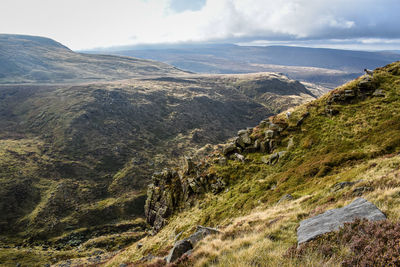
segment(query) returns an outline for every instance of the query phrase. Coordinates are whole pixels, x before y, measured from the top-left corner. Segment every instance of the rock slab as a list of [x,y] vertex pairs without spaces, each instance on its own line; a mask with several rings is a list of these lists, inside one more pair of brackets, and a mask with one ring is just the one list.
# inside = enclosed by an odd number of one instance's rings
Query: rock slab
[[175,243],[173,248],[171,249],[169,254],[166,258],[166,263],[171,263],[175,261],[185,254],[192,250],[196,244],[207,236],[209,235],[221,233],[217,229],[208,227],[198,226],[197,227],[196,232],[187,238],[179,241]]
[[300,226],[297,230],[298,245],[299,244],[306,242],[320,235],[330,232],[338,230],[343,224],[347,222],[351,222],[358,218],[361,219],[367,219],[371,221],[383,220],[387,218],[375,205],[368,201],[363,198],[358,198],[348,205],[342,208],[335,209],[329,210],[322,214],[307,219],[300,222]]

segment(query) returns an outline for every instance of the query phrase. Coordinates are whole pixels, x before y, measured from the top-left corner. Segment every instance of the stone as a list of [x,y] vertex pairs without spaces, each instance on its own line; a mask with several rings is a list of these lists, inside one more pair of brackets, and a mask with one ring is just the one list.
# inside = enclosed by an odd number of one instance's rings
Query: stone
[[208,227],[198,226],[197,227],[196,232],[190,236],[185,240],[188,240],[190,242],[193,247],[195,247],[196,244],[207,236],[213,234],[217,234],[221,232],[217,230],[218,229]]
[[143,244],[139,242],[138,244],[137,242],[137,249],[139,249],[143,247]]
[[245,129],[241,129],[243,130],[239,130],[237,134],[239,136],[244,135],[242,134],[246,134],[249,132]]
[[235,141],[236,147],[245,148],[246,145],[245,144],[243,141],[243,139],[239,137],[237,137]]
[[260,141],[260,152],[265,153],[270,151],[269,144],[270,143],[266,141],[262,141],[261,143]]
[[375,97],[385,97],[385,93],[382,91],[384,90],[378,89],[374,91],[372,95]]
[[181,257],[184,253],[192,249],[193,247],[190,241],[185,239],[175,243],[173,247],[169,253],[166,259],[167,263],[171,263],[175,261]]
[[338,191],[346,187],[352,186],[353,185],[357,183],[355,182],[351,182],[345,181],[347,182],[342,182],[338,183],[333,186],[333,191]]
[[270,130],[266,130],[265,132],[265,136],[270,139],[274,138],[275,134],[276,136],[276,131]]
[[268,161],[267,165],[268,164],[272,165],[275,164],[277,161],[278,163],[279,155],[278,153],[274,153],[270,155]]
[[352,195],[355,196],[361,196],[364,192],[368,192],[373,190],[373,188],[371,187],[365,186],[361,186],[363,187],[358,187],[353,190]]
[[224,155],[228,155],[232,153],[236,150],[236,145],[234,143],[230,143],[228,144],[224,147],[222,152]]
[[195,170],[195,165],[191,158],[186,156],[184,157],[185,161],[184,170],[185,174],[189,174],[194,172]]
[[247,131],[244,134],[240,135],[237,141],[238,145],[240,143],[243,148],[247,145],[250,145],[252,142],[250,137]]
[[351,98],[355,97],[355,93],[354,90],[345,90],[344,93],[346,94],[344,94],[346,98]]
[[344,223],[351,222],[358,218],[361,219],[366,219],[372,221],[384,220],[386,217],[375,205],[363,198],[358,198],[348,205],[342,208],[329,210],[322,214],[307,219],[300,222],[300,225],[297,230],[298,245],[313,239],[318,236],[327,233],[338,230]]
[[254,143],[254,147],[256,151],[259,150],[260,150],[260,143],[261,143],[259,139],[256,139]]

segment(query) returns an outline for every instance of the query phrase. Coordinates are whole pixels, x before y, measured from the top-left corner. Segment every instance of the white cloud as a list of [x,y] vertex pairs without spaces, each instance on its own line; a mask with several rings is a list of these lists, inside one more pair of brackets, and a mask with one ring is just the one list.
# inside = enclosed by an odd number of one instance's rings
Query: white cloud
[[200,10],[193,11],[189,10],[178,13],[170,9],[170,0],[13,0],[1,0],[0,19],[0,33],[18,33],[47,36],[55,39],[74,49],[141,43],[185,42],[249,38],[262,38],[271,40],[353,38],[400,38],[398,11],[400,7],[400,1],[394,0],[332,0],[328,1],[318,0],[208,0]]

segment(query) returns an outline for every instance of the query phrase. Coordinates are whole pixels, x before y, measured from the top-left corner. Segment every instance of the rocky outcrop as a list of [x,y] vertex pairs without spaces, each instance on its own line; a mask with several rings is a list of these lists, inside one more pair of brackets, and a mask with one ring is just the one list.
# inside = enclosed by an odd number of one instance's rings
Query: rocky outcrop
[[300,222],[300,226],[297,230],[297,234],[298,244],[306,242],[320,235],[337,230],[341,227],[344,223],[351,222],[358,218],[361,219],[366,219],[372,221],[383,220],[387,217],[373,204],[363,198],[358,198],[348,205],[342,208],[335,209],[329,210],[322,214],[307,219]]
[[226,186],[227,182],[220,178],[206,172],[207,165],[195,164],[191,159],[187,158],[182,172],[169,169],[165,169],[163,172],[155,173],[152,178],[152,182],[148,187],[146,204],[145,205],[145,214],[147,222],[151,225],[156,232],[160,230],[166,223],[166,219],[175,211],[192,205],[195,201],[195,197],[206,192],[220,193]]
[[183,255],[194,248],[196,244],[209,235],[221,233],[217,229],[208,227],[198,226],[195,232],[195,233],[191,235],[187,238],[176,242],[166,258],[166,262],[169,263],[173,262],[180,258]]
[[359,99],[364,99],[369,96],[376,97],[384,97],[386,96],[383,90],[378,90],[376,89],[378,86],[376,81],[374,81],[373,76],[368,75],[364,75],[360,80],[357,85],[354,89],[349,89],[335,92],[331,94],[327,101],[327,104],[325,108],[325,113],[330,116],[338,115],[339,111],[333,106],[336,104],[343,104],[358,100]]
[[[185,157],[184,165],[178,170],[165,170],[159,173],[155,173],[152,178],[152,183],[148,186],[147,198],[145,208],[145,214],[148,223],[152,225],[154,230],[157,232],[166,224],[166,220],[174,212],[186,207],[190,207],[195,202],[198,197],[207,192],[218,193],[225,189],[229,182],[207,171],[210,164],[226,165],[228,159],[241,162],[245,162],[247,153],[259,152],[270,154],[262,158],[264,162],[271,165],[275,164],[285,155],[286,151],[281,151],[273,153],[276,148],[284,137],[282,132],[288,127],[288,123],[284,121],[271,122],[274,120],[262,120],[255,133],[253,127],[238,131],[237,137],[231,142],[223,146],[219,151],[214,151],[210,154],[209,159],[200,163],[196,163],[190,157]],[[301,117],[301,123],[310,115],[307,113]],[[289,148],[293,147],[293,138],[290,145],[288,141]],[[217,156],[211,156],[216,152]]]

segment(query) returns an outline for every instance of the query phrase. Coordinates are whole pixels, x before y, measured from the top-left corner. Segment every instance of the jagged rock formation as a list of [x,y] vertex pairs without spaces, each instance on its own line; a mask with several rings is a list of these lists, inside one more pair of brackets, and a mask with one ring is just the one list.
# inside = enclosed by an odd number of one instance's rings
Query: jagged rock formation
[[302,221],[301,220],[300,225],[297,230],[297,234],[298,244],[306,242],[320,235],[337,230],[345,223],[354,221],[356,219],[366,219],[372,221],[384,220],[386,217],[375,205],[368,201],[362,198],[358,198],[348,205],[342,208],[329,210],[321,214]]

